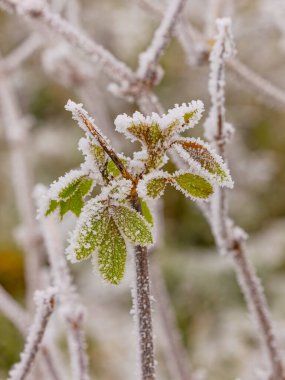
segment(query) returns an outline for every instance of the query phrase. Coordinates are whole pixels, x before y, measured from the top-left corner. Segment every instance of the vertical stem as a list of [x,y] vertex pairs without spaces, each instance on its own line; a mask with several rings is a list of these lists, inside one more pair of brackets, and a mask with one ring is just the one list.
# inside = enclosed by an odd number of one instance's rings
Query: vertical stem
[[[136,309],[139,333],[139,341],[141,372],[141,380],[155,380],[155,374],[154,348],[153,339],[153,333],[151,309],[150,282],[149,273],[148,251],[147,247],[137,246],[135,248],[135,258],[136,280],[136,303],[137,301]],[[141,206],[138,196],[132,203],[133,208],[137,211],[141,213]]]

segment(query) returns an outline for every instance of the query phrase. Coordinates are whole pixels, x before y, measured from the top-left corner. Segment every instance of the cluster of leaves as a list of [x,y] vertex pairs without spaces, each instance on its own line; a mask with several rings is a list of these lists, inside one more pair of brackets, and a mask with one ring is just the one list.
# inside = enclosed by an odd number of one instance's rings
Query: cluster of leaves
[[[162,195],[167,184],[172,185],[186,196],[196,199],[207,200],[214,193],[214,183],[223,186],[231,186],[232,182],[228,171],[222,160],[208,144],[199,139],[182,137],[181,133],[194,126],[200,119],[204,105],[199,101],[177,106],[161,117],[156,114],[145,117],[137,111],[132,117],[120,115],[115,119],[116,130],[133,141],[139,141],[142,146],[141,150],[134,153],[132,158],[121,155],[116,155],[126,170],[128,177],[118,166],[118,162],[111,160],[108,150],[102,141],[90,136],[90,132],[86,127],[86,120],[96,128],[93,121],[81,106],[69,101],[66,107],[88,135],[80,140],[79,147],[85,157],[85,161],[78,170],[73,170],[51,185],[43,210],[46,216],[58,209],[61,219],[67,211],[73,212],[79,218],[70,239],[67,250],[68,258],[74,262],[80,261],[91,257],[96,258],[102,277],[110,283],[118,284],[123,277],[127,253],[127,247],[131,245],[150,246],[153,242],[151,228],[153,224],[153,219],[147,203],[151,199],[156,199]],[[162,170],[172,151],[176,151],[187,164],[188,170],[171,173]],[[131,207],[134,197],[140,197],[142,215]],[[92,191],[96,184],[102,189],[99,195],[92,197]]]

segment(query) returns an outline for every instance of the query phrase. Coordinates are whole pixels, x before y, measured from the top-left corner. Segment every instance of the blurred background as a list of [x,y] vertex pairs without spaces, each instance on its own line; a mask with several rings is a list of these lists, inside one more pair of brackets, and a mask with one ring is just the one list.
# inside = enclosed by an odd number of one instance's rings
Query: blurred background
[[[162,269],[183,342],[197,378],[208,378],[212,380],[245,379],[253,378],[263,360],[256,333],[253,328],[235,277],[230,258],[218,256],[208,225],[194,203],[184,198],[179,192],[169,189],[166,193],[163,207],[164,223],[164,239],[156,258]],[[41,26],[0,10],[0,48],[2,57],[6,57],[31,34],[44,38],[32,55],[10,77],[22,117],[29,124],[28,159],[32,169],[32,182],[48,185],[59,176],[80,164],[82,159],[77,149],[78,140],[82,134],[63,107],[69,98],[82,102],[117,149],[129,154],[135,148],[114,131],[113,119],[120,113],[133,113],[138,107],[113,96],[108,90],[108,81],[98,66],[89,64],[86,58]],[[243,83],[231,70],[226,70],[226,118],[236,129],[228,150],[229,164],[236,185],[230,193],[230,215],[249,235],[249,253],[264,284],[281,347],[285,348],[285,114],[285,107]],[[75,277],[82,303],[88,307],[86,327],[92,377],[102,380],[134,379],[135,367],[133,323],[130,313],[131,301],[127,278],[120,287],[103,284],[92,270],[90,261],[71,267]],[[216,4],[216,17],[231,16],[238,58],[253,70],[285,90],[285,5],[283,1],[220,0],[215,2],[206,0],[189,0],[185,11],[187,20],[209,41],[214,38],[216,31],[211,25],[211,5]],[[148,46],[158,22],[139,0],[106,0],[80,0],[70,13],[62,0],[53,2],[54,9],[81,26],[97,41],[135,70],[137,66],[139,53]],[[10,173],[9,151],[0,114],[0,284],[20,302],[24,302],[25,287],[23,253],[18,241],[20,220],[15,201]],[[161,61],[165,75],[155,91],[167,110],[175,104],[200,99],[205,103],[205,115],[195,130],[190,130],[189,135],[203,136],[203,126],[210,104],[208,89],[209,66],[206,58],[201,58],[189,66],[183,49],[174,38]],[[12,364],[17,361],[23,346],[23,339],[13,324],[0,314],[0,378],[5,379]],[[158,379],[171,379],[167,362],[162,354],[163,338],[154,302],[154,316],[157,333]],[[73,216],[67,215],[61,224],[64,238],[75,222]],[[56,337],[66,361],[68,360],[64,335],[58,329]],[[164,1],[153,1],[155,5],[164,6]],[[47,266],[43,257],[43,273]],[[71,60],[66,62],[66,56],[71,56]]]

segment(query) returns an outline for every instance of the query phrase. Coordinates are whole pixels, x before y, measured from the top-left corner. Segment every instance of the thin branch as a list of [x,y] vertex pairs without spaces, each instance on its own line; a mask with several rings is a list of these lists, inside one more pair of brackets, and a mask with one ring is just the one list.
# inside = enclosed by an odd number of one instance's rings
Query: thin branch
[[242,236],[233,236],[232,241],[233,247],[232,245],[233,258],[240,286],[246,299],[250,311],[251,311],[260,333],[261,338],[263,341],[266,352],[270,360],[271,370],[270,380],[280,380],[285,379],[285,373],[282,361],[282,357],[278,346],[276,340],[271,321],[272,320],[263,288],[253,266],[248,259],[246,255],[246,249],[244,239]]
[[29,324],[29,316],[27,312],[16,302],[4,288],[0,285],[0,310],[2,314],[14,324],[24,337],[26,334],[27,328]]
[[83,32],[79,28],[74,27],[60,16],[50,11],[45,4],[37,8],[29,6],[29,2],[24,0],[20,2],[13,0],[0,0],[0,5],[5,9],[9,9],[17,14],[26,16],[41,23],[49,28],[51,31],[64,38],[73,46],[81,50],[94,62],[100,65],[105,73],[113,80],[117,82],[128,81],[126,82],[131,82],[135,80],[134,73],[122,62],[117,59],[108,51],[98,44],[97,44]]
[[[245,87],[255,95],[258,94],[258,99],[267,106],[270,104],[277,107],[282,111],[284,111],[285,101],[285,91],[261,75],[257,73],[237,58],[232,58],[226,61],[227,67],[241,80]],[[177,38],[183,49],[187,58],[187,62],[191,65],[200,61],[205,63],[210,51],[211,47],[205,39],[202,33],[192,25],[189,21],[185,22],[185,19],[179,22],[177,26]],[[158,19],[162,18],[164,13],[163,8],[156,5],[152,6],[151,0],[138,0],[149,13],[154,17]],[[192,56],[196,54],[196,58]],[[241,85],[239,81],[237,85]]]
[[[88,359],[86,351],[86,341],[83,326],[85,311],[78,298],[75,287],[72,282],[68,266],[64,257],[64,248],[60,233],[58,224],[55,215],[51,215],[41,219],[40,222],[49,261],[54,284],[58,290],[59,306],[67,325],[68,337],[68,342],[73,378],[75,380],[89,380],[88,367]],[[46,188],[39,185],[36,188],[35,194],[37,203],[40,203],[40,199],[45,196]]]
[[2,59],[1,70],[5,72],[6,75],[11,73],[20,67],[23,63],[29,59],[38,48],[42,45],[43,41],[41,37],[40,37],[38,33],[34,33],[29,36],[17,47],[9,54]]
[[[12,322],[19,331],[24,338],[28,332],[28,327],[30,323],[30,316],[26,310],[16,302],[6,290],[0,285],[0,310],[3,315]],[[51,347],[51,343],[41,346],[41,353],[43,357],[45,366],[53,380],[60,380],[63,378],[59,373],[58,367],[55,362],[54,351],[54,347]]]
[[9,380],[24,380],[27,376],[30,371],[40,347],[45,331],[51,315],[53,311],[55,303],[55,288],[50,288],[45,291],[37,291],[35,300],[37,307],[35,318],[30,330],[23,353],[21,355],[21,361],[13,367],[9,374]]
[[23,117],[20,113],[19,108],[15,94],[9,80],[5,74],[1,74],[1,63],[0,65],[0,104],[1,116],[3,121],[4,133],[9,146],[10,162],[11,168],[10,173],[17,207],[20,218],[23,225],[22,243],[25,254],[25,278],[27,286],[27,299],[28,305],[32,306],[32,295],[37,288],[39,283],[39,264],[40,257],[39,252],[40,240],[37,225],[35,219],[35,211],[31,195],[32,193],[32,170],[27,157],[27,138],[26,134],[27,126]]
[[[245,234],[229,220],[227,204],[228,204],[227,192],[222,188],[217,188],[215,196],[211,202],[211,213],[208,218],[217,246],[222,253],[232,253],[236,270],[241,288],[247,303],[248,308],[252,313],[259,329],[261,340],[268,355],[269,362],[271,367],[271,380],[283,379],[285,374],[280,352],[277,343],[276,338],[273,332],[271,320],[272,320],[261,283],[251,263],[247,260],[245,252]],[[206,122],[206,135],[209,139],[216,147],[220,155],[225,158],[226,152],[228,130],[225,120],[225,93],[224,89],[225,83],[225,61],[234,53],[231,31],[230,19],[221,19],[217,21],[218,33],[215,46],[213,48],[210,58],[210,71],[209,90],[212,102],[212,106],[208,120]]]
[[104,136],[94,122],[89,116],[87,112],[83,109],[81,104],[79,105],[69,100],[66,106],[66,110],[71,111],[73,116],[73,119],[77,121],[82,129],[89,134],[91,134],[100,144],[104,150],[114,163],[124,178],[129,179],[133,182],[133,177],[129,172],[110,144],[109,140]]
[[246,89],[251,90],[252,93],[266,105],[270,104],[274,106],[276,105],[282,111],[284,111],[285,101],[285,91],[274,84],[251,69],[237,58],[227,60],[227,65],[230,70],[238,77],[238,85],[241,85],[240,80],[242,80],[242,84],[244,84]]
[[146,82],[150,85],[155,83],[156,66],[158,62],[168,45],[170,41],[174,34],[176,25],[179,20],[187,0],[174,0],[169,2],[169,5],[161,22],[158,28],[155,32],[154,36],[149,46],[146,51],[140,54],[139,59],[139,66],[137,72],[139,78]]

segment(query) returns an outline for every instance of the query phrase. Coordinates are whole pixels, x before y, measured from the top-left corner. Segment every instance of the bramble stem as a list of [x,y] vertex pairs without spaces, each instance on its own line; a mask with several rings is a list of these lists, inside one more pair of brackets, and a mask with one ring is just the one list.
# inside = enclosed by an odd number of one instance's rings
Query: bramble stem
[[[136,285],[136,303],[135,308],[137,316],[139,333],[139,346],[141,370],[141,380],[155,380],[155,369],[154,352],[153,333],[151,307],[150,282],[149,271],[148,248],[136,245],[135,250]],[[132,206],[136,211],[141,213],[141,206],[138,196],[137,199],[132,202]]]
[[[139,246],[135,246],[136,287],[135,308],[138,322],[140,362],[141,366],[141,380],[155,380],[155,368],[154,353],[153,334],[151,310],[150,282],[149,275],[148,250],[146,247]],[[119,170],[124,178],[132,180],[134,187],[131,203],[133,209],[142,214],[141,205],[136,189],[136,183],[118,155],[107,140],[93,122],[79,107],[72,113],[76,120],[82,121],[92,135],[99,143]]]

